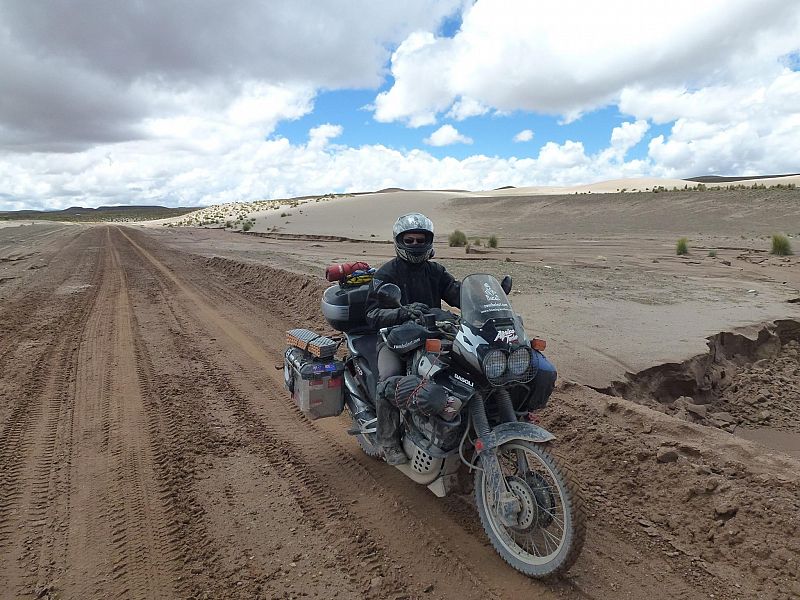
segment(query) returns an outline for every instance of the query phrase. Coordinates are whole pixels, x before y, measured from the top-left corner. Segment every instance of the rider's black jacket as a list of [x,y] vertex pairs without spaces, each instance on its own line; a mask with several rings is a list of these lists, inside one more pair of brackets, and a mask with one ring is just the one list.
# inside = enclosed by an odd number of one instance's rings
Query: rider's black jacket
[[416,302],[423,303],[432,308],[441,308],[442,300],[455,307],[460,307],[460,284],[441,264],[427,261],[415,265],[397,257],[383,265],[375,274],[367,300],[366,313],[367,322],[374,329],[396,325],[402,322],[404,317],[404,309],[390,309],[380,308],[375,292],[385,283],[395,283],[402,292],[401,304],[405,305]]

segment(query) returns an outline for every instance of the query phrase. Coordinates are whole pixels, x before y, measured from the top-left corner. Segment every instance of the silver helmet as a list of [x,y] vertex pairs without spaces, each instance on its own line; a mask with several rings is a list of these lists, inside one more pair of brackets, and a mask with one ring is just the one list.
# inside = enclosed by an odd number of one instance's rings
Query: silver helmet
[[[433,257],[433,247],[434,229],[432,221],[420,213],[409,213],[398,218],[393,227],[393,235],[396,252],[399,258],[413,264],[421,263]],[[406,245],[403,240],[404,233],[425,233],[425,244]]]

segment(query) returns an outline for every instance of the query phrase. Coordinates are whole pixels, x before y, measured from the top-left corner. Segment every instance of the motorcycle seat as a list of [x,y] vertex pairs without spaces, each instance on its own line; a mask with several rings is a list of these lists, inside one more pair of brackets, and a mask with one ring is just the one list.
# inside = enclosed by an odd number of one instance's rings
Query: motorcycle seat
[[368,334],[360,336],[348,337],[348,343],[351,353],[355,354],[364,358],[369,366],[371,372],[375,372],[377,368],[377,350],[378,334]]
[[363,361],[362,365],[367,368],[367,380],[371,389],[369,394],[373,394],[377,380],[377,345],[379,338],[378,334],[373,333],[357,336],[347,336],[347,340],[349,349],[352,354],[361,357]]

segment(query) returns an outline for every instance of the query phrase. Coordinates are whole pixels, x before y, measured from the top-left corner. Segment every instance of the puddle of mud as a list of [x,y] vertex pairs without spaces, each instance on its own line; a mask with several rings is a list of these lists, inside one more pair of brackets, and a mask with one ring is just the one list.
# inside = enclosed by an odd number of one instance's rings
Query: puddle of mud
[[735,434],[740,437],[760,444],[768,448],[786,453],[800,461],[800,433],[795,432],[778,430],[767,427],[752,429],[737,428]]

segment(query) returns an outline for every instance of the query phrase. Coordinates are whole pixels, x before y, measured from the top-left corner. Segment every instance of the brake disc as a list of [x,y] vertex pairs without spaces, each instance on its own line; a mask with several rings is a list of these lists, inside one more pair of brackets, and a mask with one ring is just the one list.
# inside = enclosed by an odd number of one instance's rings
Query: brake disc
[[518,531],[524,531],[529,529],[539,518],[539,511],[536,499],[532,490],[525,480],[516,477],[511,477],[507,479],[508,487],[520,501],[521,509],[518,518],[518,523],[511,528]]

